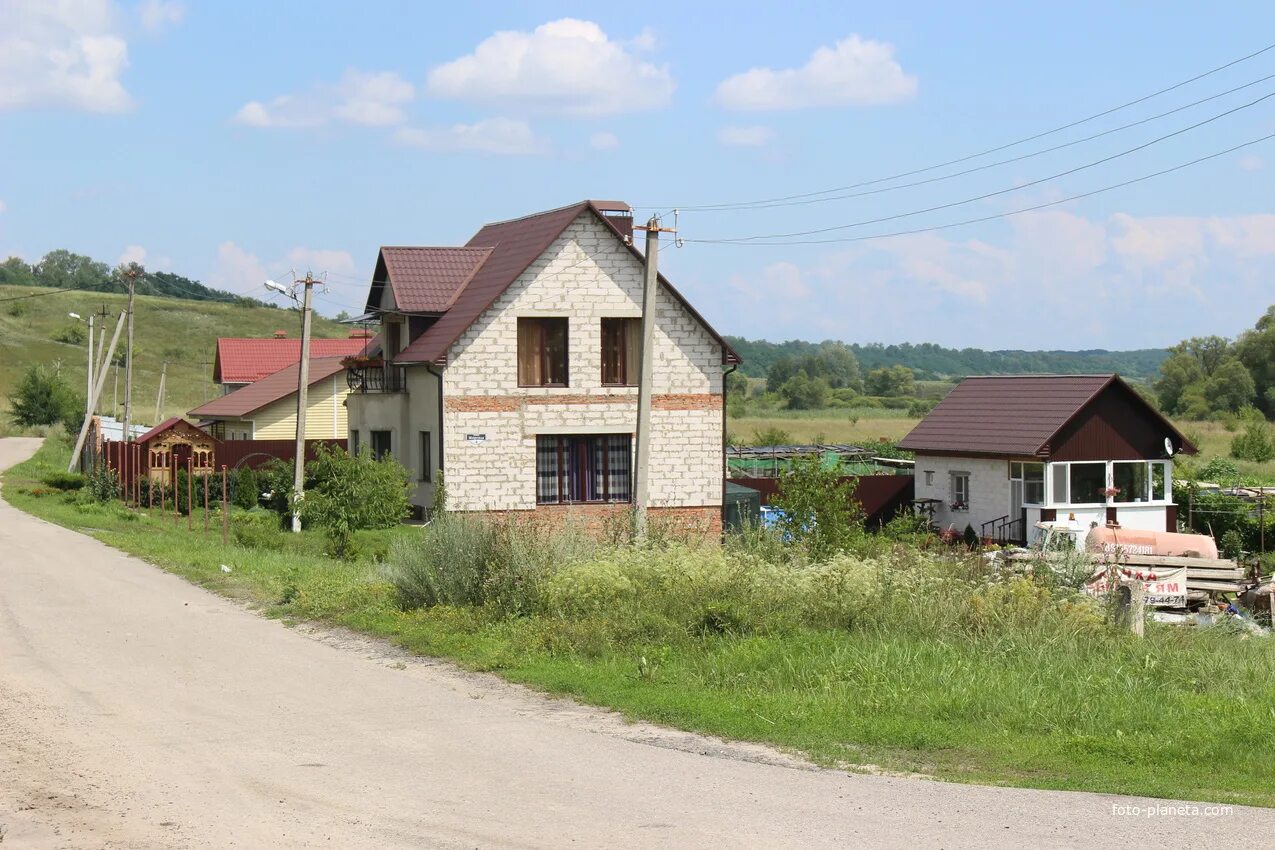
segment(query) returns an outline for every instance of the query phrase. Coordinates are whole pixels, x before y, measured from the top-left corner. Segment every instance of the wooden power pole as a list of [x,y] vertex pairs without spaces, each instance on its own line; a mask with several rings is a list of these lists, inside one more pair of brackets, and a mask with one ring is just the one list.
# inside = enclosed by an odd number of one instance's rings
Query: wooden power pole
[[304,492],[305,439],[311,318],[311,308],[313,287],[316,282],[309,272],[301,283],[303,287],[303,295],[301,307],[302,315],[302,331],[298,372],[298,381],[294,473],[294,490],[292,512],[292,531],[298,534],[301,530],[301,509]]
[[134,304],[136,280],[139,272],[135,266],[131,266],[122,272],[128,286],[127,316],[127,336],[126,347],[124,400],[123,423],[123,438],[126,442],[131,439],[130,424],[132,416],[132,390],[134,335]]
[[165,391],[167,361],[164,361],[162,365],[156,404],[154,422],[156,424],[160,423]]

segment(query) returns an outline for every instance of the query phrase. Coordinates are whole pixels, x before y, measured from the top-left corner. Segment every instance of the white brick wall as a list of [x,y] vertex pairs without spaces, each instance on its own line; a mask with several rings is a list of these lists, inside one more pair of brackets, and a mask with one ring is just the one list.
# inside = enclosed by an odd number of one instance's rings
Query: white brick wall
[[[444,450],[449,506],[459,510],[531,509],[535,507],[535,445],[537,433],[632,433],[636,423],[636,389],[601,386],[601,318],[640,316],[643,266],[593,215],[584,212],[545,252],[452,346],[443,374],[445,399],[479,396],[513,396],[525,399],[564,396],[614,397],[614,403],[532,403],[512,412],[445,411]],[[720,505],[723,469],[721,409],[705,410],[656,410],[653,414],[651,505],[684,507]],[[654,343],[654,394],[721,394],[723,382],[720,345],[674,298],[659,292]],[[517,384],[517,318],[538,315],[569,318],[569,386],[564,388],[520,388]],[[483,443],[466,442],[466,434],[486,434]]]
[[[935,514],[935,522],[943,529],[953,527],[961,533],[968,523],[978,532],[982,523],[1008,515],[1010,506],[1010,488],[1008,476],[1008,461],[1001,459],[918,455],[915,466],[915,499],[939,499],[941,504]],[[950,507],[952,500],[951,477],[952,472],[967,472],[970,476],[970,502],[968,511],[953,511]],[[932,472],[932,484],[926,484],[926,472]]]

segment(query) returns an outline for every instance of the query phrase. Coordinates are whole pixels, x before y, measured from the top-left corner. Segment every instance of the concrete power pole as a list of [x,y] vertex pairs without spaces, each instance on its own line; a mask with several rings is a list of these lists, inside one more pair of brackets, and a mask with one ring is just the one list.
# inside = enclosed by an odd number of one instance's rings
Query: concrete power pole
[[138,273],[135,267],[130,267],[123,272],[128,288],[127,315],[127,331],[123,423],[123,440],[131,440],[130,424],[132,415],[132,389],[134,334],[134,308],[135,286]]
[[304,493],[305,436],[308,382],[312,292],[315,281],[308,272],[302,284],[304,291],[301,307],[302,311],[302,330],[298,378],[295,455],[294,468],[294,490],[292,520],[292,531],[298,534],[301,530],[301,510]]
[[643,299],[641,325],[640,367],[634,479],[635,536],[640,541],[646,538],[649,495],[649,466],[651,446],[651,417],[653,378],[653,344],[658,286],[658,259],[659,233],[668,229],[659,227],[658,218],[652,217],[644,228],[646,232]]
[[163,361],[157,397],[154,421],[157,424],[162,421],[161,418],[165,389],[167,361]]
[[[122,313],[114,330],[106,357],[106,362],[94,381],[94,393],[89,402],[89,408],[93,410],[104,387],[106,371],[113,356],[124,322],[124,317]],[[91,416],[86,416],[79,433],[67,471],[72,473],[78,464],[84,446],[91,420]]]

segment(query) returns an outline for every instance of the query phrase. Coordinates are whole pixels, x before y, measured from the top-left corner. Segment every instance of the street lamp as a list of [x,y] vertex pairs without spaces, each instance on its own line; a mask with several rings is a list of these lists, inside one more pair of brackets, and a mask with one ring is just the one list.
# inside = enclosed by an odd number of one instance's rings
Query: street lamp
[[[93,386],[94,378],[93,374],[94,360],[93,354],[94,330],[94,315],[90,313],[87,320],[88,330],[87,351],[86,386],[86,406],[91,405],[93,397]],[[86,321],[78,313],[68,312],[68,317],[78,321]],[[91,407],[86,407],[86,415],[91,417],[92,413]]]
[[296,427],[294,462],[294,484],[291,528],[294,533],[301,532],[301,507],[304,493],[305,425],[307,400],[312,291],[315,281],[308,272],[303,281],[299,281],[303,286],[303,299],[298,299],[294,288],[288,288],[272,280],[263,282],[266,289],[283,294],[299,304],[302,315],[302,329],[299,358]]

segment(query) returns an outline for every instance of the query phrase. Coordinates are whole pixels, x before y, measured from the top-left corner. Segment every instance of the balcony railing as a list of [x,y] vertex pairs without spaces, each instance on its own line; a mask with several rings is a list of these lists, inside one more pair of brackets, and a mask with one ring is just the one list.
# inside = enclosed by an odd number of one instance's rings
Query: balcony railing
[[350,391],[358,393],[397,393],[406,392],[407,388],[406,384],[405,367],[390,365],[377,365],[373,366],[352,366],[347,368],[347,381]]

